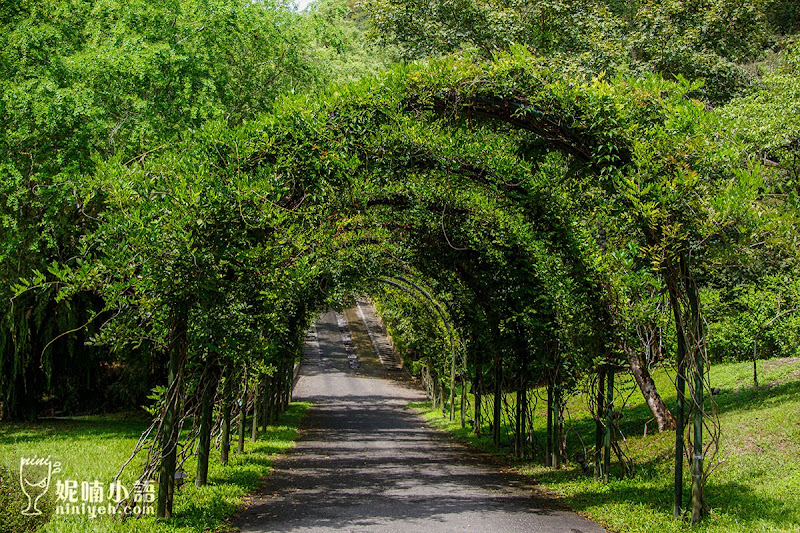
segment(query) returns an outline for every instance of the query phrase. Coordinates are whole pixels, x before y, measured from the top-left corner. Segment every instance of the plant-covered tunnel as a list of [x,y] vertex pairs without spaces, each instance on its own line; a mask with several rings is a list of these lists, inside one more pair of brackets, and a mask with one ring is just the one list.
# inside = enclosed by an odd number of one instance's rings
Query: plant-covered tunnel
[[[736,225],[749,216],[747,199],[756,194],[758,180],[740,170],[737,157],[720,158],[714,135],[697,118],[709,112],[689,95],[698,87],[681,79],[587,77],[555,61],[539,59],[520,47],[486,62],[463,55],[404,67],[367,82],[335,87],[316,97],[286,97],[270,113],[235,127],[216,121],[186,135],[184,140],[131,162],[111,157],[75,194],[92,226],[81,236],[77,255],[19,284],[16,299],[55,291],[58,304],[94,297],[86,321],[90,343],[132,354],[146,354],[167,367],[166,383],[155,392],[148,461],[140,476],[160,478],[158,514],[170,517],[181,430],[187,420],[197,419],[198,484],[205,483],[212,430],[220,432],[225,462],[237,411],[240,444],[248,409],[253,411],[253,428],[273,418],[289,402],[294,364],[300,356],[305,332],[321,309],[343,306],[356,295],[369,294],[390,314],[426,335],[428,351],[422,354],[426,387],[434,403],[454,405],[456,393],[491,396],[494,440],[500,442],[501,397],[513,391],[517,396],[516,439],[518,453],[525,454],[525,405],[529,388],[545,386],[548,392],[547,464],[563,462],[563,402],[579,383],[591,383],[597,436],[592,451],[597,475],[607,478],[617,432],[614,375],[629,365],[661,430],[676,428],[675,513],[681,515],[684,445],[691,447],[693,522],[705,511],[704,484],[712,469],[717,429],[708,402],[707,360],[695,265]],[[641,360],[635,332],[657,326],[672,340],[679,403],[674,415],[663,403]],[[655,308],[665,301],[672,307],[672,323],[660,324]],[[480,406],[470,417],[477,433],[486,429]]]

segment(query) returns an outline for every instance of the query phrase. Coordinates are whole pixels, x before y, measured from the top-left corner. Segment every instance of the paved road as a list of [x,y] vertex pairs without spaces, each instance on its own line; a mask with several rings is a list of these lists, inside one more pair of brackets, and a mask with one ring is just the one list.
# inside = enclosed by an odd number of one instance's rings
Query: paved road
[[308,354],[295,391],[295,399],[315,402],[303,423],[302,436],[293,451],[279,461],[264,490],[235,523],[244,532],[325,532],[340,531],[382,533],[444,532],[549,532],[594,533],[604,529],[535,494],[522,478],[508,474],[429,428],[421,417],[406,407],[407,402],[424,398],[422,393],[386,376],[377,361],[362,358],[359,370],[349,366],[334,312],[323,314],[316,327],[321,356]]

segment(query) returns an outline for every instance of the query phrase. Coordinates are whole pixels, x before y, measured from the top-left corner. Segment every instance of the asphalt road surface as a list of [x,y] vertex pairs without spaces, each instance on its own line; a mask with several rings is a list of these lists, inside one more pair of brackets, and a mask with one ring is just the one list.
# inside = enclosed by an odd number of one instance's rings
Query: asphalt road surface
[[524,478],[500,471],[500,467],[428,427],[423,418],[405,406],[411,401],[424,399],[423,393],[392,377],[398,373],[383,370],[377,359],[361,358],[359,368],[351,368],[333,311],[322,316],[316,325],[319,351],[307,356],[293,398],[314,402],[303,423],[301,437],[294,449],[278,462],[265,487],[233,524],[245,532],[354,532],[389,533],[436,532],[554,532],[587,533],[603,532],[602,528],[537,493]]

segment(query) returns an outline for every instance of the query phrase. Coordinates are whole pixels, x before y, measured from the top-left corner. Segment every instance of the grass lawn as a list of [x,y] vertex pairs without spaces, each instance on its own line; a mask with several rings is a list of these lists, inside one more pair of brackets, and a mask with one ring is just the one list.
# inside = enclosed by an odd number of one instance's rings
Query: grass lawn
[[[721,463],[708,482],[707,499],[713,512],[699,527],[691,528],[686,520],[672,521],[674,432],[656,433],[654,422],[648,423],[648,436],[644,436],[645,424],[652,416],[631,379],[618,374],[618,381],[628,393],[621,428],[626,437],[627,453],[636,460],[634,477],[621,479],[612,461],[612,481],[607,485],[594,482],[592,476],[582,474],[578,465],[572,463],[557,471],[542,466],[542,458],[513,464],[519,471],[533,478],[548,490],[562,497],[572,508],[616,532],[658,532],[699,531],[732,533],[737,532],[800,531],[800,358],[758,362],[760,389],[752,387],[752,363],[717,364],[711,368],[711,385],[723,389],[716,395],[722,432]],[[594,423],[585,406],[585,398],[579,393],[568,402],[568,451],[570,455],[581,448],[579,434],[589,447],[594,444]],[[415,404],[433,424],[486,451],[505,455],[507,448],[496,450],[487,437],[478,439],[460,427],[459,415],[453,423],[426,404]],[[658,388],[669,405],[674,409],[675,391],[667,371],[659,370],[654,375]],[[546,425],[545,402],[539,401],[535,411],[534,429],[536,440],[543,447]],[[689,507],[691,484],[686,466],[685,507]]]
[[[109,517],[65,516],[50,515],[49,521],[20,520],[21,506],[0,503],[0,532],[39,527],[38,531],[50,533],[119,532],[180,532],[223,531],[231,529],[226,520],[242,508],[244,497],[259,487],[263,477],[270,473],[275,457],[294,445],[298,424],[308,407],[308,403],[293,403],[279,422],[260,433],[258,441],[254,443],[247,439],[244,454],[234,454],[235,442],[228,466],[220,465],[218,452],[213,449],[209,467],[209,485],[199,488],[193,486],[196,459],[190,458],[184,467],[188,477],[175,496],[175,518],[159,521],[149,517],[123,522]],[[147,422],[147,418],[136,414],[119,414],[43,421],[27,424],[0,424],[0,465],[17,470],[21,457],[35,455],[42,457],[48,456],[62,463],[62,472],[53,476],[44,507],[52,509],[56,480],[99,481],[107,485],[128,458]],[[137,473],[136,460],[127,467],[122,480],[124,486],[131,487]],[[19,484],[15,477],[1,482]]]

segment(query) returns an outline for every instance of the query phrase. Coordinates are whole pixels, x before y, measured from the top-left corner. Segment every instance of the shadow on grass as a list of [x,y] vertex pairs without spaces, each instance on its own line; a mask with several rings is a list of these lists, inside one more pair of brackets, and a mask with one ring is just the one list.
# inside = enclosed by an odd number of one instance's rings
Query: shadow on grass
[[[192,475],[176,495],[176,515],[171,521],[172,526],[178,528],[183,527],[198,531],[212,530],[217,531],[224,525],[225,520],[231,517],[243,507],[242,499],[262,486],[265,478],[270,472],[277,455],[284,452],[291,447],[298,435],[297,428],[310,404],[298,402],[291,404],[289,408],[274,425],[259,433],[259,440],[253,444],[248,438],[246,445],[246,453],[240,454],[232,453],[228,466],[220,464],[216,453],[210,465],[209,484],[200,488],[194,486]],[[190,464],[188,471],[192,473],[194,464]]]
[[[536,482],[567,495],[564,501],[575,510],[593,515],[601,515],[626,517],[620,523],[630,524],[629,520],[654,520],[667,530],[674,531],[688,529],[688,523],[672,522],[674,432],[658,434],[648,407],[641,403],[624,409],[620,429],[629,438],[639,442],[632,446],[636,452],[636,471],[632,478],[620,478],[616,461],[612,462],[612,481],[607,485],[594,482],[591,475],[584,475],[574,463],[556,472],[539,465],[541,457],[512,463],[529,470]],[[722,481],[711,478],[707,487],[707,499],[714,507],[704,526],[754,531],[766,528],[796,531],[800,517],[795,498],[774,497],[754,488],[759,486],[756,479],[752,485],[745,479]],[[715,396],[720,415],[744,414],[794,401],[800,396],[800,381],[790,381],[756,389],[752,385],[733,390],[724,390]],[[568,456],[581,449],[579,434],[588,448],[594,448],[595,421],[584,411],[575,411],[569,423]],[[446,429],[459,439],[469,442],[479,449],[501,455],[511,453],[510,446],[494,447],[486,437],[476,438],[470,428],[460,429],[434,415],[431,420],[433,424]],[[539,444],[544,442],[544,417],[537,412],[534,434]],[[687,475],[683,509],[691,509],[691,482]],[[411,406],[430,414],[430,404],[418,403]],[[641,439],[647,422],[650,437]],[[648,457],[640,457],[645,451]]]
[[[671,522],[673,506],[673,488],[669,478],[642,480],[636,477],[630,479],[614,479],[607,486],[588,479],[570,492],[565,501],[573,510],[590,514],[594,508],[617,509],[625,514],[624,508],[637,509],[637,515],[644,508],[653,512],[648,516],[661,516],[665,522]],[[715,482],[711,480],[707,488],[707,499],[714,504],[707,525],[712,525],[714,521],[733,522],[752,531],[762,529],[764,523],[789,531],[798,526],[798,511],[790,502],[764,496],[745,484],[737,482]],[[558,490],[560,484],[572,483],[579,474],[553,471],[537,474],[537,481],[549,487]],[[684,492],[683,507],[688,527],[688,514],[691,509],[691,491],[688,487]]]
[[762,409],[766,404],[780,403],[785,400],[796,399],[800,394],[800,381],[792,381],[756,389],[753,385],[741,388],[737,391],[726,391],[714,397],[721,413],[732,413]]
[[[276,456],[290,448],[298,435],[297,428],[310,403],[293,403],[274,425],[259,433],[259,440],[254,444],[247,438],[244,455],[232,453],[228,466],[220,464],[218,451],[212,452],[209,468],[209,484],[199,488],[194,485],[194,475],[197,460],[192,456],[183,467],[189,476],[175,494],[175,516],[169,520],[156,520],[151,517],[123,521],[111,520],[106,517],[91,519],[82,516],[54,517],[42,530],[48,533],[84,533],[99,531],[125,533],[143,531],[159,533],[214,531],[227,531],[231,527],[224,522],[243,507],[243,498],[263,486],[264,479],[270,472]],[[104,415],[87,419],[50,419],[28,424],[5,424],[0,427],[0,445],[18,442],[76,441],[80,439],[121,439],[136,439],[149,423],[147,416]],[[99,444],[101,448],[112,444]]]
[[136,438],[146,429],[150,422],[149,416],[144,413],[121,413],[123,414],[94,416],[90,418],[44,418],[35,422],[17,423],[0,423],[0,446],[7,445],[23,440],[30,443],[59,440],[71,440],[77,438],[100,438],[115,439]]
[[[741,388],[736,391],[725,390],[713,397],[717,404],[718,414],[724,415],[756,411],[770,405],[777,405],[785,401],[794,400],[800,396],[800,381],[791,381],[757,389],[751,386]],[[641,403],[633,407],[628,407],[623,410],[623,416],[619,424],[620,431],[628,438],[642,437],[645,433],[645,426],[647,426],[648,435],[657,436],[657,428],[651,412],[646,404]],[[569,432],[579,434],[588,447],[592,447],[594,442],[595,426],[594,420],[586,413],[580,413],[571,419],[566,426]],[[568,438],[568,454],[572,454],[580,449],[580,443]],[[534,433],[541,443],[544,438],[545,432],[535,429]],[[671,402],[667,402],[669,408],[674,412],[676,405]],[[539,417],[534,423],[541,424],[543,417]],[[511,430],[504,426],[504,430]]]

